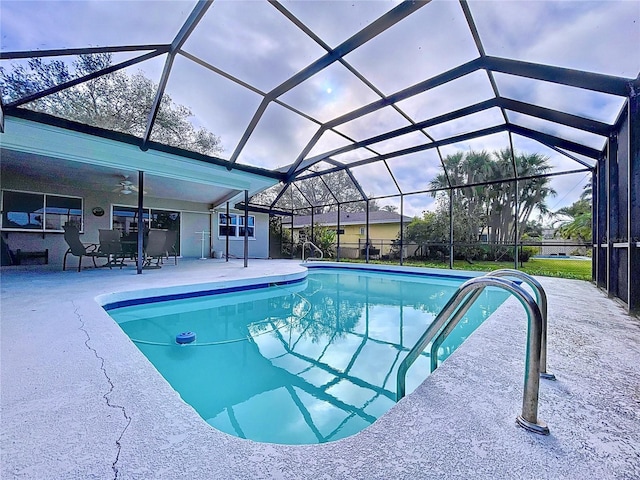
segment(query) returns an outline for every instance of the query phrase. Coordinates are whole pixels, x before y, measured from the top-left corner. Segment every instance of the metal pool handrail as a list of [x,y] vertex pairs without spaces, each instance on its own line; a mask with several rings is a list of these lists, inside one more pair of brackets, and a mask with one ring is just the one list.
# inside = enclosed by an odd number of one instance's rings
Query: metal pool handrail
[[[532,289],[536,297],[537,303],[542,315],[542,335],[540,361],[540,377],[549,380],[556,380],[555,375],[546,371],[547,329],[547,296],[542,286],[535,278],[521,271],[512,269],[500,269],[488,273],[484,276],[505,277],[514,277],[519,279],[528,284]],[[437,368],[438,364],[437,352],[444,341],[457,325],[468,309],[482,293],[484,288],[475,291],[464,304],[455,314],[440,333],[436,336],[432,343],[430,355],[431,373]]]
[[320,252],[320,259],[324,258],[323,257],[323,251],[312,242],[310,241],[305,241],[302,246],[302,261],[304,262],[306,261],[304,257],[305,249],[306,246],[309,245],[313,247],[316,251]]
[[545,379],[552,380],[556,379],[555,375],[547,371],[547,334],[548,318],[547,314],[548,310],[547,296],[545,291],[541,284],[533,277],[521,271],[513,269],[500,269],[485,274],[489,276],[510,277],[514,277],[519,279],[528,284],[534,292],[539,307],[542,315],[542,337],[540,361],[540,376]]
[[541,434],[549,434],[549,428],[537,418],[540,373],[540,358],[542,339],[542,315],[539,307],[531,295],[520,286],[510,280],[493,276],[484,276],[471,279],[460,286],[436,318],[430,325],[399,366],[397,378],[397,401],[405,396],[406,385],[406,372],[420,354],[447,323],[458,308],[467,309],[475,299],[473,293],[488,286],[498,287],[506,290],[515,296],[525,308],[528,318],[528,327],[522,412],[516,420],[519,425],[530,431]]

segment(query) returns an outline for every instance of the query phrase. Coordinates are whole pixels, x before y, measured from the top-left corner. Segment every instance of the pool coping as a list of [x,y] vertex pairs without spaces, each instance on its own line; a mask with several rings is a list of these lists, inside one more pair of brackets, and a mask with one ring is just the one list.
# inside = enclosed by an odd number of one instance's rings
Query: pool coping
[[94,300],[107,311],[117,308],[166,301],[238,292],[266,288],[272,285],[287,285],[301,282],[307,277],[308,271],[323,269],[336,270],[348,270],[361,272],[398,273],[420,277],[428,277],[460,280],[483,276],[478,272],[466,272],[452,273],[448,270],[440,269],[399,266],[395,268],[382,265],[370,265],[352,264],[341,262],[324,262],[320,263],[303,263],[304,271],[288,274],[270,276],[268,282],[263,278],[252,278],[230,281],[226,280],[146,289],[130,290],[98,295]]
[[[263,444],[231,437],[212,428],[171,388],[94,299],[99,296],[142,287],[151,291],[167,284],[182,285],[211,282],[205,273],[145,277],[144,281],[127,272],[44,273],[26,269],[2,275],[2,475],[30,478],[429,478],[639,478],[640,417],[634,397],[640,377],[635,367],[640,361],[640,339],[638,321],[626,315],[619,306],[587,282],[536,277],[548,291],[550,316],[549,367],[559,381],[541,384],[540,417],[550,424],[551,437],[537,437],[514,425],[521,401],[525,332],[521,321],[513,321],[520,304],[509,299],[424,383],[371,426],[356,435],[327,444],[294,446]],[[296,262],[255,263],[251,269],[229,272],[257,279],[304,271]],[[29,336],[23,336],[24,312],[28,312]],[[608,331],[607,342],[601,342],[602,330]]]
[[250,278],[243,280],[205,282],[156,288],[125,291],[99,295],[95,297],[96,302],[107,311],[122,307],[189,298],[193,298],[267,288],[271,285],[287,285],[303,281],[307,275],[306,271],[289,274],[269,276],[269,282],[262,278]]

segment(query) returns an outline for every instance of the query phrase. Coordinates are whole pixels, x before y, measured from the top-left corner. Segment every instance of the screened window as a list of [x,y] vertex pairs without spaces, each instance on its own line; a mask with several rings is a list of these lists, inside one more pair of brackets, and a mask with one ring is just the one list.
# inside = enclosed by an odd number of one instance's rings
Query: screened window
[[[224,213],[219,213],[219,237],[226,237],[227,235],[231,238],[242,238],[245,236],[245,219],[243,214],[229,214],[228,216]],[[249,238],[255,238],[255,217],[251,215],[248,218],[248,224],[246,229]]]
[[47,231],[63,231],[63,226],[67,224],[76,226],[81,232],[83,225],[83,198],[30,192],[24,192],[4,190],[2,194],[2,229]]

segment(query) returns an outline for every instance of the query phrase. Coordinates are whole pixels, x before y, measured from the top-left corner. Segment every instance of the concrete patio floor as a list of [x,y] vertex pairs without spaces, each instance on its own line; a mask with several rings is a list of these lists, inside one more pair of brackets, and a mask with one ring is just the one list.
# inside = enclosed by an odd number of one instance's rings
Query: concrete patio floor
[[98,304],[95,297],[114,293],[216,282],[230,283],[243,278],[277,279],[304,274],[298,261],[250,260],[248,269],[239,261],[187,260],[136,276],[134,268],[61,272],[59,267],[5,267],[0,270],[1,292],[1,478],[6,479],[413,479],[640,479],[640,322],[588,282],[538,277],[549,298],[548,370],[556,374],[557,382],[541,381],[539,418],[548,423],[552,435],[545,437],[529,433],[514,424],[522,403],[526,314],[516,299],[508,300],[425,382],[374,424],[357,435],[328,444],[296,446],[262,444],[229,436],[210,427],[168,384]]

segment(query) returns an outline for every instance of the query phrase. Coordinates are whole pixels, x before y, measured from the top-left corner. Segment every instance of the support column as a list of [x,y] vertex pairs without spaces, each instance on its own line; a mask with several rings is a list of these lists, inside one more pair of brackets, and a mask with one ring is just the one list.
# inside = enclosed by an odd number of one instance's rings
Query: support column
[[598,273],[598,265],[599,261],[598,256],[599,251],[598,210],[597,205],[599,196],[598,187],[598,171],[597,166],[592,173],[591,181],[592,195],[592,203],[591,207],[592,219],[592,252],[591,256],[592,260],[592,282],[597,283]]
[[138,217],[137,226],[137,260],[136,264],[137,268],[137,274],[142,274],[144,259],[144,231],[145,227],[144,222],[144,209],[143,205],[144,189],[144,171],[138,171],[138,200],[137,213]]
[[620,230],[620,209],[619,186],[618,163],[618,134],[611,134],[609,140],[609,156],[607,164],[607,204],[608,208],[607,223],[607,277],[606,282],[608,296],[619,296],[618,279],[619,259],[620,255],[616,250],[615,245],[619,243],[621,231]]
[[337,229],[336,233],[337,237],[336,258],[339,263],[340,260],[340,236],[341,238],[340,229],[340,203],[338,203],[337,206]]
[[291,210],[290,233],[290,258],[293,259],[294,257],[294,247],[295,243],[294,238],[294,221],[295,211],[292,206]]
[[403,202],[404,196],[402,193],[400,196],[400,217],[401,215],[400,222],[400,264],[402,267],[404,258],[403,259],[404,245],[404,224],[403,220],[404,216],[404,208]]
[[366,255],[366,263],[369,263],[369,246],[370,242],[369,231],[369,201],[367,198],[366,203],[366,230],[365,228],[366,236],[366,243],[365,247]]
[[450,219],[449,226],[449,269],[454,269],[454,241],[453,214],[453,190],[451,187],[449,190],[449,215]]
[[283,217],[279,215],[279,227],[280,245],[280,249],[278,258],[282,258],[282,252],[284,240],[284,234]]
[[244,215],[244,225],[245,229],[244,242],[244,267],[246,268],[248,265],[248,249],[249,243],[248,238],[249,240],[248,231],[249,231],[248,224],[248,207],[249,199],[248,190],[244,190],[244,204],[245,208]]
[[596,284],[599,288],[607,290],[608,268],[608,204],[608,164],[611,157],[610,140],[607,140],[606,155],[599,159],[597,166],[597,202],[594,207],[597,208],[597,223],[596,227],[597,231],[597,236],[595,240],[597,244],[597,261]]
[[227,226],[225,234],[225,250],[226,248],[225,255],[225,261],[228,262],[229,260],[229,233],[230,215],[229,208],[230,210],[229,202],[226,202],[226,222]]
[[630,313],[640,314],[640,286],[638,280],[640,276],[640,91],[633,91],[629,98],[629,146],[628,177],[629,181],[628,190],[628,238],[629,244],[628,267],[628,307]]
[[519,251],[518,247],[519,235],[519,183],[517,179],[515,181],[515,208],[514,215],[515,219],[514,240],[514,269],[518,270]]

